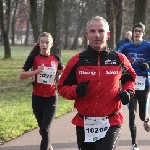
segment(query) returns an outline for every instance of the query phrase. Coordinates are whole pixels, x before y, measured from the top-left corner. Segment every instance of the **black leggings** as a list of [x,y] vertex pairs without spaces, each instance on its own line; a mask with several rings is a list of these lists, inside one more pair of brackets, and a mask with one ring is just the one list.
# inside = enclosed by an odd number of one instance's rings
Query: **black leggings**
[[55,116],[57,105],[57,98],[58,100],[57,96],[47,97],[48,98],[41,97],[34,95],[32,95],[32,104],[33,112],[38,123],[38,125],[40,129],[39,131],[42,138],[40,146],[40,150],[47,150],[50,144],[50,126],[52,121]]
[[111,126],[108,131],[105,137],[96,141],[97,142],[84,142],[85,137],[84,128],[85,127],[76,126],[76,131],[77,139],[78,149],[81,150],[115,150],[116,148],[117,143],[119,138],[119,136],[121,132],[121,125],[116,125],[118,126]]
[[129,126],[131,134],[132,142],[132,144],[137,144],[136,136],[137,134],[137,129],[135,121],[135,117],[137,112],[137,100],[139,104],[139,116],[142,121],[145,121],[145,115],[146,107],[146,103],[148,99],[148,94],[150,91],[150,89],[148,85],[147,87],[146,85],[145,90],[137,90],[136,89],[135,94],[133,98],[132,97],[129,103]]

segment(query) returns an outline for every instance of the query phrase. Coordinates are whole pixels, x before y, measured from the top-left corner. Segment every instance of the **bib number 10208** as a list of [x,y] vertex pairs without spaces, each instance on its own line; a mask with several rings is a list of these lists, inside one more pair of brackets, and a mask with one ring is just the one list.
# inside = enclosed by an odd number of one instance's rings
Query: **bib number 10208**
[[103,117],[85,117],[84,120],[84,124],[85,138],[85,142],[95,142],[95,141],[105,137],[106,134],[110,126],[109,120],[107,116]]
[[107,131],[108,127],[103,127],[105,128],[86,128],[86,131],[89,133],[97,133],[105,131]]

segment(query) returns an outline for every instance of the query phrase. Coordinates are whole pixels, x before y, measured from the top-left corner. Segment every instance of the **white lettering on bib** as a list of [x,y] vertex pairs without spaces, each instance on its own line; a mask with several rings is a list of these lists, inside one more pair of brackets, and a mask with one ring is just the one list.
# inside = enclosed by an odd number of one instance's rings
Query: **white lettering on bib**
[[144,90],[145,88],[145,83],[146,77],[141,76],[137,76],[136,79],[135,86],[135,90]]
[[83,142],[94,142],[102,138],[104,138],[110,126],[109,120],[107,116],[103,117],[84,117],[84,125],[85,137],[85,141]]
[[45,67],[44,70],[37,75],[37,83],[49,84],[50,85],[54,84],[54,82],[56,74],[56,69],[53,67]]

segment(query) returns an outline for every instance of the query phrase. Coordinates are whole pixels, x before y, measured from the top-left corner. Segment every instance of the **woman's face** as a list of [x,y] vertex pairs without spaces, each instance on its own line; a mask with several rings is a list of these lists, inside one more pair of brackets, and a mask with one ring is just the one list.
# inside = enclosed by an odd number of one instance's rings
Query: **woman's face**
[[41,36],[39,45],[40,47],[40,53],[43,55],[50,55],[50,50],[53,45],[53,42],[51,38],[47,37],[42,37]]

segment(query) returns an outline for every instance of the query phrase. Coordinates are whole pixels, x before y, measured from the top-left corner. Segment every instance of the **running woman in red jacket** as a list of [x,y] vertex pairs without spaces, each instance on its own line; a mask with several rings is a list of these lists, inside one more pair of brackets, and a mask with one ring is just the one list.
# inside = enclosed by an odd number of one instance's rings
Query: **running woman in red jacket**
[[33,77],[34,81],[33,81],[32,102],[32,104],[33,112],[37,120],[40,131],[39,131],[42,138],[40,146],[40,150],[53,150],[52,146],[50,144],[50,126],[53,119],[54,118],[57,106],[57,95],[55,83],[56,72],[59,71],[60,73],[63,69],[63,65],[61,60],[60,57],[54,55],[50,53],[50,50],[53,45],[53,39],[50,33],[44,32],[40,34],[39,39],[36,45],[34,46],[23,67],[20,74],[20,79],[26,79],[30,77]]
[[[122,102],[124,105],[128,103],[130,99],[134,94],[134,90],[135,82],[136,75],[130,63],[126,57],[122,54],[115,51],[110,50],[107,45],[107,40],[109,37],[109,26],[106,20],[100,16],[96,16],[89,20],[87,24],[86,31],[86,36],[89,42],[89,44],[86,50],[72,57],[68,62],[59,80],[58,87],[59,94],[65,98],[71,100],[75,100],[74,106],[77,110],[77,115],[73,118],[72,123],[76,126],[77,142],[79,150],[115,150],[117,143],[121,130],[121,126],[123,122],[123,117],[121,111]],[[121,81],[122,87],[122,91],[119,87]]]

